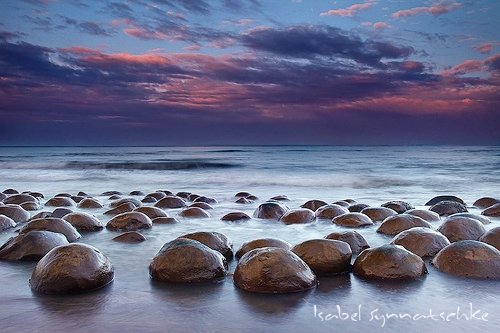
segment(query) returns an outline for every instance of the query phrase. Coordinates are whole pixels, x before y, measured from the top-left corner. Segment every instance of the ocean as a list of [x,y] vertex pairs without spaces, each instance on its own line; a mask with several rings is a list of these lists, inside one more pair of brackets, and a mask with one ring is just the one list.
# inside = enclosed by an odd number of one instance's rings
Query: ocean
[[[371,332],[419,332],[423,330],[445,332],[494,332],[500,325],[500,282],[459,278],[439,272],[427,262],[428,274],[423,280],[412,282],[393,282],[367,281],[350,274],[319,279],[319,287],[307,292],[282,295],[265,295],[243,292],[234,286],[230,274],[223,282],[195,285],[172,285],[152,282],[148,274],[148,264],[163,244],[183,234],[196,231],[219,231],[231,239],[236,251],[243,242],[262,237],[277,237],[294,244],[308,239],[319,238],[342,228],[328,221],[319,221],[304,225],[285,225],[275,221],[253,219],[245,223],[220,222],[221,217],[231,211],[242,211],[251,216],[259,204],[276,195],[286,195],[291,199],[285,205],[295,209],[311,198],[332,202],[349,198],[377,207],[389,200],[404,200],[421,209],[433,196],[450,194],[462,198],[474,214],[481,211],[470,206],[477,199],[485,196],[500,197],[500,146],[212,146],[208,147],[0,147],[0,191],[9,188],[41,192],[48,198],[62,192],[74,194],[82,190],[109,205],[108,197],[99,195],[105,191],[120,191],[126,194],[134,190],[152,192],[157,190],[186,191],[217,198],[209,219],[191,219],[178,217],[179,210],[166,210],[180,221],[176,224],[156,225],[143,233],[147,240],[139,244],[124,244],[110,241],[118,233],[106,230],[84,234],[80,241],[95,246],[110,258],[115,268],[115,280],[108,286],[92,293],[60,297],[32,294],[28,282],[35,263],[0,262],[0,325],[2,332],[89,332],[147,331],[152,332],[320,332],[367,330]],[[358,229],[372,247],[388,243],[391,238],[375,232],[375,228]],[[486,320],[467,315],[446,321],[428,313],[457,313],[487,313]],[[241,191],[250,192],[259,198],[256,202],[245,205],[235,203],[234,195]],[[0,232],[0,245],[16,233],[12,230]],[[99,209],[90,212],[105,222],[110,219]],[[499,225],[500,218],[492,218],[487,230]],[[229,272],[234,272],[236,259],[230,263]]]

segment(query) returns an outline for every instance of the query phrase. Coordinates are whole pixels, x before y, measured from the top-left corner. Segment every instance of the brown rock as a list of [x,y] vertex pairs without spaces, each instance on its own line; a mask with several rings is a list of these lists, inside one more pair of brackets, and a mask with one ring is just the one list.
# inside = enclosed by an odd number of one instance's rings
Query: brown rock
[[73,213],[73,211],[71,209],[67,208],[57,208],[52,212],[50,217],[61,218],[69,214]]
[[149,267],[150,275],[153,280],[165,282],[181,283],[204,282],[224,278],[226,273],[226,260],[220,253],[195,240],[183,238],[179,238],[165,244],[152,261]]
[[334,204],[330,204],[321,207],[316,210],[315,213],[316,218],[321,219],[326,219],[331,220],[335,217],[349,212],[345,207],[338,205]]
[[252,250],[244,255],[239,261],[233,276],[235,285],[239,288],[250,292],[263,293],[287,293],[304,291],[315,287],[317,283],[316,277],[307,264],[295,254],[288,250],[272,247],[266,247]]
[[78,204],[79,203],[84,199],[85,199],[85,197],[79,196],[71,196],[70,198],[76,203]]
[[172,208],[170,209],[177,208],[181,208],[186,207],[186,203],[185,202],[182,198],[174,196],[166,196],[166,197],[162,199],[155,203],[155,207],[162,208]]
[[0,232],[14,227],[17,225],[15,221],[9,217],[4,215],[0,215]]
[[393,216],[397,214],[397,212],[390,208],[384,207],[367,207],[361,211],[361,213],[367,215],[373,222],[386,220],[385,219],[388,217]]
[[36,202],[25,202],[19,205],[24,209],[28,211],[35,211],[41,208],[41,207],[40,203]]
[[112,216],[118,215],[124,213],[133,211],[136,207],[133,203],[127,202],[125,202],[119,206],[107,211],[102,214]]
[[349,205],[347,208],[349,212],[360,212],[364,209],[368,207],[369,207],[369,205],[361,203],[356,203],[358,204]]
[[285,241],[279,239],[271,238],[264,238],[262,239],[258,239],[243,243],[236,253],[236,258],[240,258],[246,253],[250,251],[258,248],[269,247],[273,247],[290,250],[292,245]]
[[206,210],[213,210],[213,208],[210,204],[203,202],[196,202],[188,206],[191,207],[197,207]]
[[492,229],[491,229],[484,234],[480,237],[479,241],[486,243],[493,246],[494,247],[498,250],[500,250],[500,227],[496,227]]
[[71,207],[75,205],[75,202],[71,199],[67,197],[56,197],[49,199],[45,204],[45,206],[58,207]]
[[290,199],[285,195],[276,195],[278,196],[274,196],[270,199],[272,200],[279,201],[290,201]]
[[255,218],[266,219],[273,219],[278,220],[286,213],[288,209],[280,204],[276,202],[266,202],[259,205],[259,206],[255,211],[253,215]]
[[482,223],[475,219],[470,218],[466,217],[448,217],[441,225],[437,230],[447,237],[451,243],[458,241],[463,240],[478,240],[486,231]]
[[416,208],[414,207],[409,203],[404,201],[395,200],[397,201],[390,201],[385,203],[380,206],[384,207],[389,208],[395,211],[399,214],[406,212],[408,210]]
[[5,204],[14,204],[21,205],[22,203],[29,202],[36,202],[37,204],[38,200],[36,198],[28,194],[14,194],[4,199],[3,202]]
[[110,260],[94,247],[84,244],[70,244],[57,247],[48,252],[37,264],[32,274],[30,281],[31,288],[37,292],[47,294],[65,294],[91,290],[103,287],[112,281],[114,277],[114,270]]
[[481,212],[482,215],[494,217],[500,217],[500,202],[499,204],[495,204],[493,205]]
[[341,200],[333,202],[333,204],[339,205],[344,207],[349,208],[351,206],[348,202]]
[[145,193],[139,190],[133,190],[135,191],[131,191],[129,194],[129,195],[138,196],[144,196],[145,194]]
[[21,234],[15,237],[11,237],[0,249],[0,259],[12,261],[23,260],[36,261],[40,259],[55,247],[69,244],[66,238],[63,234],[42,230],[34,230],[23,234]]
[[17,190],[9,188],[9,189],[4,190],[3,193],[6,194],[18,194],[19,192]]
[[145,197],[140,201],[143,203],[156,203],[157,201],[158,200],[153,197]]
[[468,212],[467,208],[463,204],[453,201],[441,201],[429,208],[429,210],[435,212],[441,216],[446,216],[451,215],[456,213],[467,212]]
[[245,198],[253,194],[249,193],[250,192],[239,192],[235,194],[235,197],[240,198],[238,197],[243,197]]
[[114,217],[107,223],[106,228],[112,230],[117,230],[132,231],[140,229],[147,229],[152,227],[152,222],[150,218],[146,215],[142,213],[138,212],[127,212],[118,215]]
[[484,216],[470,213],[457,213],[449,216],[448,218],[459,217],[463,217],[476,219],[484,225],[490,224],[491,223],[490,219]]
[[101,196],[106,196],[119,195],[123,195],[123,193],[119,191],[108,191],[101,193]]
[[5,204],[7,205],[0,206],[0,215],[4,215],[10,218],[16,222],[17,223],[27,222],[30,217],[30,214],[24,209],[21,206],[13,204]]
[[153,198],[157,200],[155,201],[158,201],[166,197],[167,195],[165,193],[161,192],[154,192],[147,194],[144,199],[149,198]]
[[280,219],[280,221],[286,224],[301,224],[314,222],[315,218],[315,214],[312,210],[305,208],[301,208],[303,209],[296,209],[286,212]]
[[152,223],[155,224],[168,224],[177,223],[179,222],[176,218],[172,217],[158,217],[153,219],[152,218]]
[[73,242],[82,237],[77,230],[68,222],[60,218],[56,218],[50,217],[51,218],[37,219],[32,220],[25,225],[21,228],[19,234],[24,234],[34,230],[43,230],[61,233],[65,236],[69,242]]
[[500,279],[500,251],[488,244],[471,240],[464,240],[453,243],[442,249],[433,259],[432,264],[439,270],[449,274],[461,276],[469,278],[486,279]]
[[357,254],[370,247],[365,239],[362,235],[355,231],[343,231],[341,232],[335,232],[331,233],[324,238],[326,239],[337,240],[342,241],[348,243],[351,249],[352,253]]
[[305,208],[315,211],[319,208],[323,206],[327,205],[327,203],[321,200],[310,200],[299,207],[304,208]]
[[176,193],[176,196],[180,197],[184,199],[188,199],[189,197],[192,193],[191,192],[187,192],[184,191]]
[[142,206],[142,203],[138,200],[134,198],[122,198],[124,199],[119,199],[111,202],[110,205],[111,208],[114,208],[119,206],[123,204],[124,203],[132,203],[136,208]]
[[68,222],[79,231],[97,231],[101,230],[105,227],[102,222],[94,216],[86,213],[80,212],[74,212],[76,213],[71,213],[64,216],[63,219]]
[[441,220],[439,214],[436,213],[428,210],[420,209],[412,209],[407,211],[404,213],[420,217],[421,218],[428,222],[438,222]]
[[317,276],[337,274],[349,271],[351,267],[350,263],[352,255],[351,247],[345,242],[336,240],[324,239],[312,239],[293,246],[292,251],[302,259],[311,269]]
[[86,209],[103,208],[103,205],[97,200],[93,198],[85,198],[79,202],[77,207],[82,209]]
[[429,228],[415,227],[401,232],[392,239],[391,244],[400,245],[402,246],[411,252],[421,257],[434,257],[441,249],[450,244],[449,240],[444,235]]
[[70,198],[72,195],[70,193],[62,192],[64,193],[59,193],[54,196],[55,197],[65,197]]
[[383,245],[383,246],[367,249],[361,252],[354,262],[354,273],[359,276],[366,279],[397,280],[409,280],[419,279],[427,273],[426,267],[422,259],[418,256],[407,250],[403,247],[398,245]]
[[214,198],[204,196],[200,196],[194,200],[195,203],[200,202],[208,203],[209,204],[216,204],[217,202],[218,201]]
[[252,218],[245,213],[243,212],[232,212],[225,215],[220,219],[223,221],[232,221],[230,222],[238,221],[242,221],[247,220]]
[[252,203],[252,201],[245,198],[239,198],[239,199],[235,201],[235,203],[242,204],[248,204]]
[[332,222],[340,226],[346,227],[353,228],[368,226],[373,225],[373,223],[369,217],[364,214],[360,213],[348,213],[335,217],[332,221]]
[[492,206],[492,205],[500,203],[500,199],[489,197],[483,197],[475,201],[473,205],[478,208],[484,209]]
[[419,227],[432,228],[432,225],[428,222],[417,216],[412,215],[408,214],[398,214],[400,215],[391,216],[384,220],[377,230],[378,233],[380,233],[393,236],[405,230],[415,227]]
[[133,211],[142,213],[146,215],[151,219],[153,219],[159,217],[168,217],[167,213],[161,209],[156,207],[148,207],[145,206],[134,209]]
[[142,234],[136,231],[131,231],[120,234],[112,239],[114,241],[126,243],[137,243],[145,241],[146,239]]
[[183,209],[179,214],[180,216],[190,218],[206,218],[210,217],[210,214],[203,209],[198,207],[190,207]]
[[179,238],[183,238],[192,239],[198,241],[212,249],[221,253],[227,260],[231,260],[233,257],[233,247],[232,243],[224,234],[216,232],[195,232],[180,236]]
[[443,201],[450,201],[459,203],[463,205],[465,205],[465,202],[461,199],[455,196],[447,195],[440,195],[442,196],[437,196],[428,201],[425,205],[427,206],[431,206]]

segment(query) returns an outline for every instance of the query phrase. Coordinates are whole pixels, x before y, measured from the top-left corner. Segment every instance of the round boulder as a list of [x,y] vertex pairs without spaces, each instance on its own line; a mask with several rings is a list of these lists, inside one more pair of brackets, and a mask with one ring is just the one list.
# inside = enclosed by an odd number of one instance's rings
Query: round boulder
[[197,207],[206,210],[213,210],[213,208],[210,204],[203,202],[196,202],[188,206],[191,207]]
[[153,197],[148,196],[144,197],[141,201],[143,203],[156,203],[158,200]]
[[152,228],[152,222],[150,218],[146,215],[142,213],[138,212],[127,212],[118,215],[114,217],[107,223],[106,228],[111,230],[115,230],[134,231],[134,230]]
[[179,222],[176,218],[172,217],[158,217],[153,219],[152,218],[152,223],[155,224],[168,224],[177,223]]
[[151,220],[152,219],[159,217],[168,217],[167,213],[161,209],[156,207],[152,207],[142,206],[144,207],[140,207],[133,210],[136,212],[139,212],[144,214],[148,216]]
[[367,207],[362,210],[361,213],[367,215],[373,222],[382,221],[388,217],[393,216],[397,214],[397,212],[390,208],[384,207]]
[[55,232],[63,234],[69,242],[73,242],[81,238],[81,236],[77,230],[68,222],[60,218],[48,217],[50,218],[44,218],[36,219],[32,220],[25,225],[21,228],[19,234],[24,234],[34,230],[43,230]]
[[390,201],[385,203],[380,206],[384,207],[389,208],[393,210],[399,214],[406,212],[408,210],[416,208],[414,207],[409,203],[404,201],[397,200],[395,201]]
[[186,207],[186,203],[182,198],[175,196],[167,196],[155,203],[155,207],[162,208],[172,209],[177,208],[181,208]]
[[436,213],[428,210],[422,209],[412,209],[407,211],[404,213],[420,217],[421,218],[428,222],[438,222],[441,220],[439,214]]
[[93,198],[84,198],[79,202],[77,207],[82,209],[86,209],[103,208],[103,205],[97,200]]
[[425,275],[427,271],[425,264],[421,258],[401,246],[390,244],[364,250],[356,259],[354,263],[354,273],[359,276],[366,279],[397,280],[411,280],[418,279]]
[[492,229],[491,229],[481,236],[479,240],[480,241],[488,244],[491,245],[497,249],[500,250],[500,227],[496,227]]
[[153,192],[146,195],[145,198],[153,198],[157,201],[158,201],[166,197],[168,195],[162,192]]
[[449,215],[447,219],[453,218],[456,217],[463,217],[476,219],[484,225],[490,224],[491,223],[490,219],[484,216],[470,213],[456,213],[456,214]]
[[316,210],[315,213],[316,218],[321,219],[326,219],[331,220],[335,217],[344,214],[349,213],[349,210],[342,206],[334,204],[330,204],[321,207]]
[[274,196],[270,199],[272,200],[279,201],[290,201],[290,199],[285,195],[276,195],[278,196]]
[[55,247],[69,244],[66,238],[63,234],[42,230],[34,230],[23,234],[21,234],[15,237],[10,238],[0,249],[0,259],[13,261],[24,260],[36,261],[40,259]]
[[460,202],[450,201],[440,201],[434,205],[429,208],[429,210],[434,212],[440,215],[441,216],[446,216],[451,215],[456,213],[467,212],[469,212],[468,211],[464,204],[458,203]]
[[64,208],[60,207],[61,208],[57,208],[52,212],[51,217],[60,218],[62,218],[67,215],[74,212],[72,210],[68,208]]
[[58,207],[70,207],[74,206],[75,202],[71,199],[67,197],[54,197],[50,199],[45,203],[45,206]]
[[273,247],[266,247],[252,250],[246,253],[239,261],[233,276],[235,285],[239,288],[250,292],[261,293],[285,293],[305,291],[316,286],[317,282],[316,277],[307,264],[295,254],[289,250]]
[[351,247],[345,242],[336,240],[324,239],[314,239],[306,241],[294,246],[291,251],[300,257],[311,269],[317,276],[329,275],[343,273],[349,271],[351,267],[350,263],[352,255]]
[[351,205],[347,207],[348,211],[351,212],[360,212],[364,209],[368,207],[369,207],[369,205],[361,203],[357,203],[352,205]]
[[188,218],[206,218],[210,217],[210,214],[203,209],[198,207],[190,207],[183,209],[179,214],[180,216]]
[[441,249],[450,244],[450,241],[442,234],[429,228],[415,227],[401,232],[392,239],[391,244],[400,245],[415,254],[421,257],[434,257]]
[[113,216],[118,215],[124,213],[133,211],[136,207],[133,203],[129,202],[126,202],[114,208],[103,213],[105,215]]
[[221,253],[227,260],[231,260],[233,257],[233,247],[232,243],[224,234],[217,232],[195,232],[180,236],[179,238],[183,238],[192,239],[198,241],[212,249]]
[[114,269],[109,259],[93,246],[76,243],[57,247],[48,252],[37,264],[32,274],[30,281],[31,288],[37,292],[47,294],[66,294],[91,290],[103,287],[112,281],[114,277]]
[[124,199],[119,199],[111,202],[110,205],[111,208],[114,208],[119,206],[123,204],[124,203],[132,203],[136,208],[142,206],[142,203],[138,200],[134,198],[122,198]]
[[500,203],[500,199],[489,197],[482,197],[474,202],[473,205],[478,208],[485,209],[492,206],[492,205]]
[[235,202],[235,203],[242,204],[249,204],[253,202],[253,201],[250,200],[245,198],[238,198]]
[[137,243],[145,241],[146,239],[142,234],[136,231],[131,231],[120,234],[112,239],[114,241],[126,243]]
[[462,240],[478,240],[486,231],[484,225],[476,219],[465,217],[448,217],[441,225],[437,230],[447,237],[450,242],[456,242]]
[[0,232],[14,227],[17,225],[15,221],[9,217],[4,215],[0,215]]
[[469,278],[486,279],[500,279],[500,251],[488,244],[471,240],[464,240],[453,243],[442,249],[435,257],[432,262],[435,267],[441,271],[451,274]]
[[94,216],[86,213],[80,212],[74,212],[76,213],[71,213],[64,216],[63,219],[68,222],[79,231],[97,231],[101,230],[105,227],[102,222]]
[[24,209],[28,211],[35,211],[40,209],[41,207],[40,203],[38,202],[25,202],[19,205]]
[[237,221],[243,221],[251,219],[251,217],[245,213],[243,212],[232,212],[225,215],[220,219],[223,221],[228,221],[232,222]]
[[261,238],[263,239],[258,239],[243,243],[242,245],[235,254],[236,258],[240,258],[246,253],[252,250],[259,248],[270,247],[274,247],[289,250],[291,249],[291,244],[285,241],[279,239],[271,238]]
[[218,201],[214,198],[203,196],[199,196],[201,197],[197,197],[193,202],[197,203],[198,202],[202,202],[210,204],[216,204],[217,202]]
[[226,260],[220,253],[195,240],[183,238],[178,238],[164,245],[152,261],[149,267],[150,276],[154,280],[165,282],[181,283],[204,282],[223,278],[226,273]]
[[333,219],[332,222],[340,226],[352,228],[363,227],[373,225],[373,223],[371,219],[366,215],[361,213],[357,213],[356,212],[352,213],[349,213],[338,216]]
[[482,214],[482,215],[494,217],[500,217],[500,203],[496,204],[495,204],[489,207],[480,213]]
[[327,203],[321,200],[310,200],[300,206],[301,208],[305,208],[315,211],[319,208],[327,205]]
[[443,201],[450,201],[459,203],[463,205],[465,205],[465,202],[461,199],[455,196],[449,195],[440,195],[442,196],[437,196],[428,201],[425,205],[427,206],[431,206]]
[[4,199],[3,202],[5,204],[16,204],[21,205],[22,203],[29,202],[38,202],[38,200],[34,197],[28,194],[14,194]]
[[266,219],[273,219],[278,220],[287,212],[287,208],[276,202],[266,202],[259,205],[259,206],[254,212],[254,214],[253,214],[255,218]]
[[351,249],[352,253],[357,254],[370,247],[365,239],[362,235],[355,231],[343,231],[339,232],[335,232],[331,233],[324,238],[327,239],[342,241],[348,243]]
[[393,216],[389,217],[383,221],[381,225],[378,227],[377,232],[380,233],[393,236],[405,230],[415,227],[419,227],[432,228],[432,225],[428,222],[417,216],[412,215],[408,214],[400,214]]
[[15,204],[8,204],[0,206],[0,215],[4,215],[10,218],[16,222],[16,223],[20,223],[28,221],[30,217],[30,213],[24,209],[20,206]]
[[302,209],[297,209],[291,210],[285,213],[280,219],[280,221],[286,224],[299,224],[310,223],[314,221],[315,219],[315,214],[312,210],[305,208],[300,208]]

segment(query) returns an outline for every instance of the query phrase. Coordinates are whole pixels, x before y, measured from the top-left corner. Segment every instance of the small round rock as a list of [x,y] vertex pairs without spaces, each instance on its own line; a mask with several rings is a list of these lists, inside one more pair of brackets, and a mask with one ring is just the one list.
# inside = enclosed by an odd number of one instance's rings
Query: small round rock
[[301,224],[314,222],[315,218],[315,214],[312,210],[305,208],[300,208],[302,209],[297,209],[291,210],[285,213],[280,219],[280,221],[286,224]]
[[338,216],[333,219],[332,222],[340,226],[352,228],[363,227],[373,225],[373,224],[372,220],[366,215],[361,213],[352,212],[354,213],[349,213],[341,215]]
[[324,239],[329,239],[342,241],[348,243],[351,249],[352,253],[357,254],[370,247],[367,242],[365,238],[360,234],[358,232],[349,230],[349,231],[334,232],[327,235]]
[[147,229],[152,227],[152,222],[150,218],[146,215],[142,213],[138,212],[127,212],[118,215],[114,217],[107,223],[106,228],[112,230],[121,230],[132,231],[140,229]]
[[393,236],[405,230],[415,227],[419,227],[432,228],[431,224],[420,217],[408,214],[400,214],[386,218],[378,228],[376,232],[380,233]]
[[228,221],[232,222],[237,221],[245,221],[251,219],[251,217],[245,213],[243,212],[230,212],[222,217],[221,220],[224,221]]
[[142,234],[136,231],[131,231],[120,234],[112,239],[114,241],[126,243],[137,243],[145,241],[146,239]]

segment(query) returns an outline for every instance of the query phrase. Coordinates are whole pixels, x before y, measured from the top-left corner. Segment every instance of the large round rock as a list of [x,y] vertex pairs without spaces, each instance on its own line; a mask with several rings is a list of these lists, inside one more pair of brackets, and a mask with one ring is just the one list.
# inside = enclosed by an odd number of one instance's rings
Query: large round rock
[[315,214],[316,218],[321,219],[326,219],[331,220],[337,216],[344,214],[349,213],[349,210],[342,206],[334,204],[332,204],[328,205],[322,206],[315,211]]
[[375,222],[378,221],[382,221],[388,217],[393,216],[397,214],[397,212],[390,208],[384,207],[368,207],[361,210],[361,213],[367,215],[371,220]]
[[36,219],[32,220],[25,225],[20,229],[20,234],[24,234],[34,230],[44,230],[61,233],[65,236],[69,242],[73,242],[77,240],[81,237],[80,233],[68,222],[60,218],[44,218]]
[[440,218],[439,214],[436,213],[428,210],[420,209],[412,209],[407,211],[404,213],[420,217],[421,218],[428,222],[439,222]]
[[240,258],[246,253],[252,250],[257,248],[270,247],[274,247],[281,248],[287,250],[291,250],[291,244],[285,241],[279,239],[273,238],[261,238],[263,239],[258,239],[243,243],[235,254],[236,258]]
[[235,285],[239,288],[250,292],[261,293],[285,293],[305,291],[316,286],[316,277],[307,264],[295,254],[289,250],[273,247],[266,247],[252,250],[246,253],[239,261],[233,276]]
[[162,208],[172,209],[177,208],[181,208],[186,207],[186,203],[182,198],[175,196],[167,196],[155,203],[155,207]]
[[195,232],[180,236],[179,238],[183,238],[192,239],[198,241],[212,249],[221,253],[227,260],[231,260],[233,257],[233,247],[232,243],[224,234],[217,232]]
[[455,213],[457,214],[453,214],[447,217],[446,220],[456,217],[463,217],[475,219],[482,223],[484,225],[490,224],[491,222],[491,220],[489,218],[482,215],[479,215],[471,213]]
[[441,249],[450,244],[450,242],[444,235],[429,228],[415,227],[401,232],[395,236],[391,242],[391,244],[400,245],[415,254],[421,257],[434,257]]
[[40,259],[52,249],[58,246],[69,244],[65,236],[62,234],[49,231],[39,231],[35,230],[10,238],[0,249],[0,259],[5,260],[17,261],[18,260],[33,260],[35,261]]
[[179,214],[180,216],[188,218],[206,218],[210,217],[210,214],[203,209],[198,207],[190,207],[183,209]]
[[299,224],[310,223],[314,221],[315,219],[315,214],[312,210],[305,208],[301,208],[299,209],[294,209],[285,213],[280,219],[280,221],[286,224]]
[[17,204],[7,204],[5,205],[0,206],[0,215],[4,215],[10,218],[16,222],[17,223],[27,222],[30,217],[30,213]]
[[465,205],[461,203],[454,201],[441,201],[429,208],[429,210],[434,212],[441,216],[446,216],[451,215],[457,213],[468,212],[468,211]]
[[49,199],[45,204],[45,206],[60,207],[70,207],[74,206],[75,202],[71,199],[67,197],[56,197]]
[[462,240],[478,240],[486,231],[484,225],[476,219],[466,217],[462,217],[448,217],[441,225],[437,230],[447,237],[450,242],[454,242]]
[[15,221],[9,217],[4,215],[0,215],[0,232],[14,227],[17,225]]
[[84,209],[88,209],[103,208],[103,205],[97,200],[93,198],[83,198],[78,204],[78,208]]
[[474,202],[473,205],[478,208],[484,209],[489,207],[495,204],[500,203],[500,199],[489,197],[482,197]]
[[49,252],[39,261],[34,270],[31,277],[30,282],[31,287],[34,291],[46,294],[66,294],[91,290],[103,287],[112,281],[114,276],[114,269],[109,259],[93,246],[75,243],[54,248]]
[[313,199],[315,200],[310,200],[305,203],[301,205],[301,208],[305,208],[315,211],[319,208],[327,205],[327,203],[321,200],[319,200]]
[[151,219],[153,219],[159,217],[168,217],[167,213],[163,210],[159,208],[155,207],[142,206],[135,209],[133,211],[140,212],[146,215]]
[[266,219],[273,219],[278,220],[287,212],[287,208],[276,202],[266,202],[259,205],[259,206],[255,211],[253,215],[255,218]]
[[354,273],[363,278],[370,279],[393,280],[407,280],[418,279],[427,273],[426,265],[421,258],[415,254],[398,245],[383,245],[383,246],[367,249],[362,252],[356,259],[354,263]]
[[8,204],[16,204],[20,205],[27,202],[34,202],[38,203],[38,200],[34,197],[28,194],[15,194],[8,197],[3,200],[3,203]]
[[489,207],[480,213],[482,214],[482,215],[494,217],[500,217],[500,202]]
[[245,213],[243,212],[230,212],[222,217],[221,220],[224,221],[228,221],[232,222],[237,221],[243,221],[251,219],[252,218]]
[[350,246],[345,242],[336,240],[324,239],[312,239],[296,245],[292,248],[292,252],[299,256],[311,269],[317,276],[331,275],[346,272],[350,270],[350,264],[352,253]]
[[133,203],[129,202],[125,202],[120,205],[103,213],[105,215],[115,216],[120,214],[133,211],[136,207]]
[[185,283],[210,281],[223,278],[226,273],[226,262],[224,256],[218,252],[195,240],[183,238],[178,238],[164,245],[154,258],[149,267],[149,271],[152,279],[164,282]]
[[134,230],[152,228],[152,222],[150,218],[146,215],[142,213],[138,212],[127,212],[118,215],[113,218],[107,223],[106,228],[111,230],[115,230],[134,231]]
[[442,196],[438,196],[434,197],[425,204],[427,206],[431,206],[443,201],[450,201],[457,202],[463,205],[465,205],[465,203],[462,199],[452,195],[440,195]]
[[500,250],[500,227],[496,227],[492,229],[491,229],[484,234],[480,237],[479,241],[486,243],[493,246],[497,249]]
[[86,213],[80,212],[74,212],[64,216],[63,219],[68,222],[79,231],[97,231],[101,230],[105,227],[102,222],[94,216]]
[[341,215],[338,216],[333,219],[332,222],[340,226],[348,227],[353,228],[368,226],[373,225],[373,224],[372,220],[366,215],[361,213],[352,212],[354,213],[349,213]]
[[456,242],[442,249],[435,257],[431,263],[442,272],[469,278],[488,279],[500,279],[500,251],[488,244],[471,240],[465,240]]
[[409,203],[404,201],[396,200],[394,201],[390,201],[385,203],[380,206],[384,207],[389,208],[395,211],[400,214],[405,212],[408,210],[416,208],[414,207]]
[[405,230],[415,227],[419,227],[432,228],[430,223],[417,216],[412,215],[408,214],[398,214],[400,215],[391,216],[384,220],[377,230],[378,233],[380,233],[393,236]]
[[337,240],[342,241],[348,243],[351,249],[352,253],[357,254],[370,247],[365,239],[362,235],[355,231],[342,231],[340,232],[335,232],[331,233],[324,238],[326,239]]

